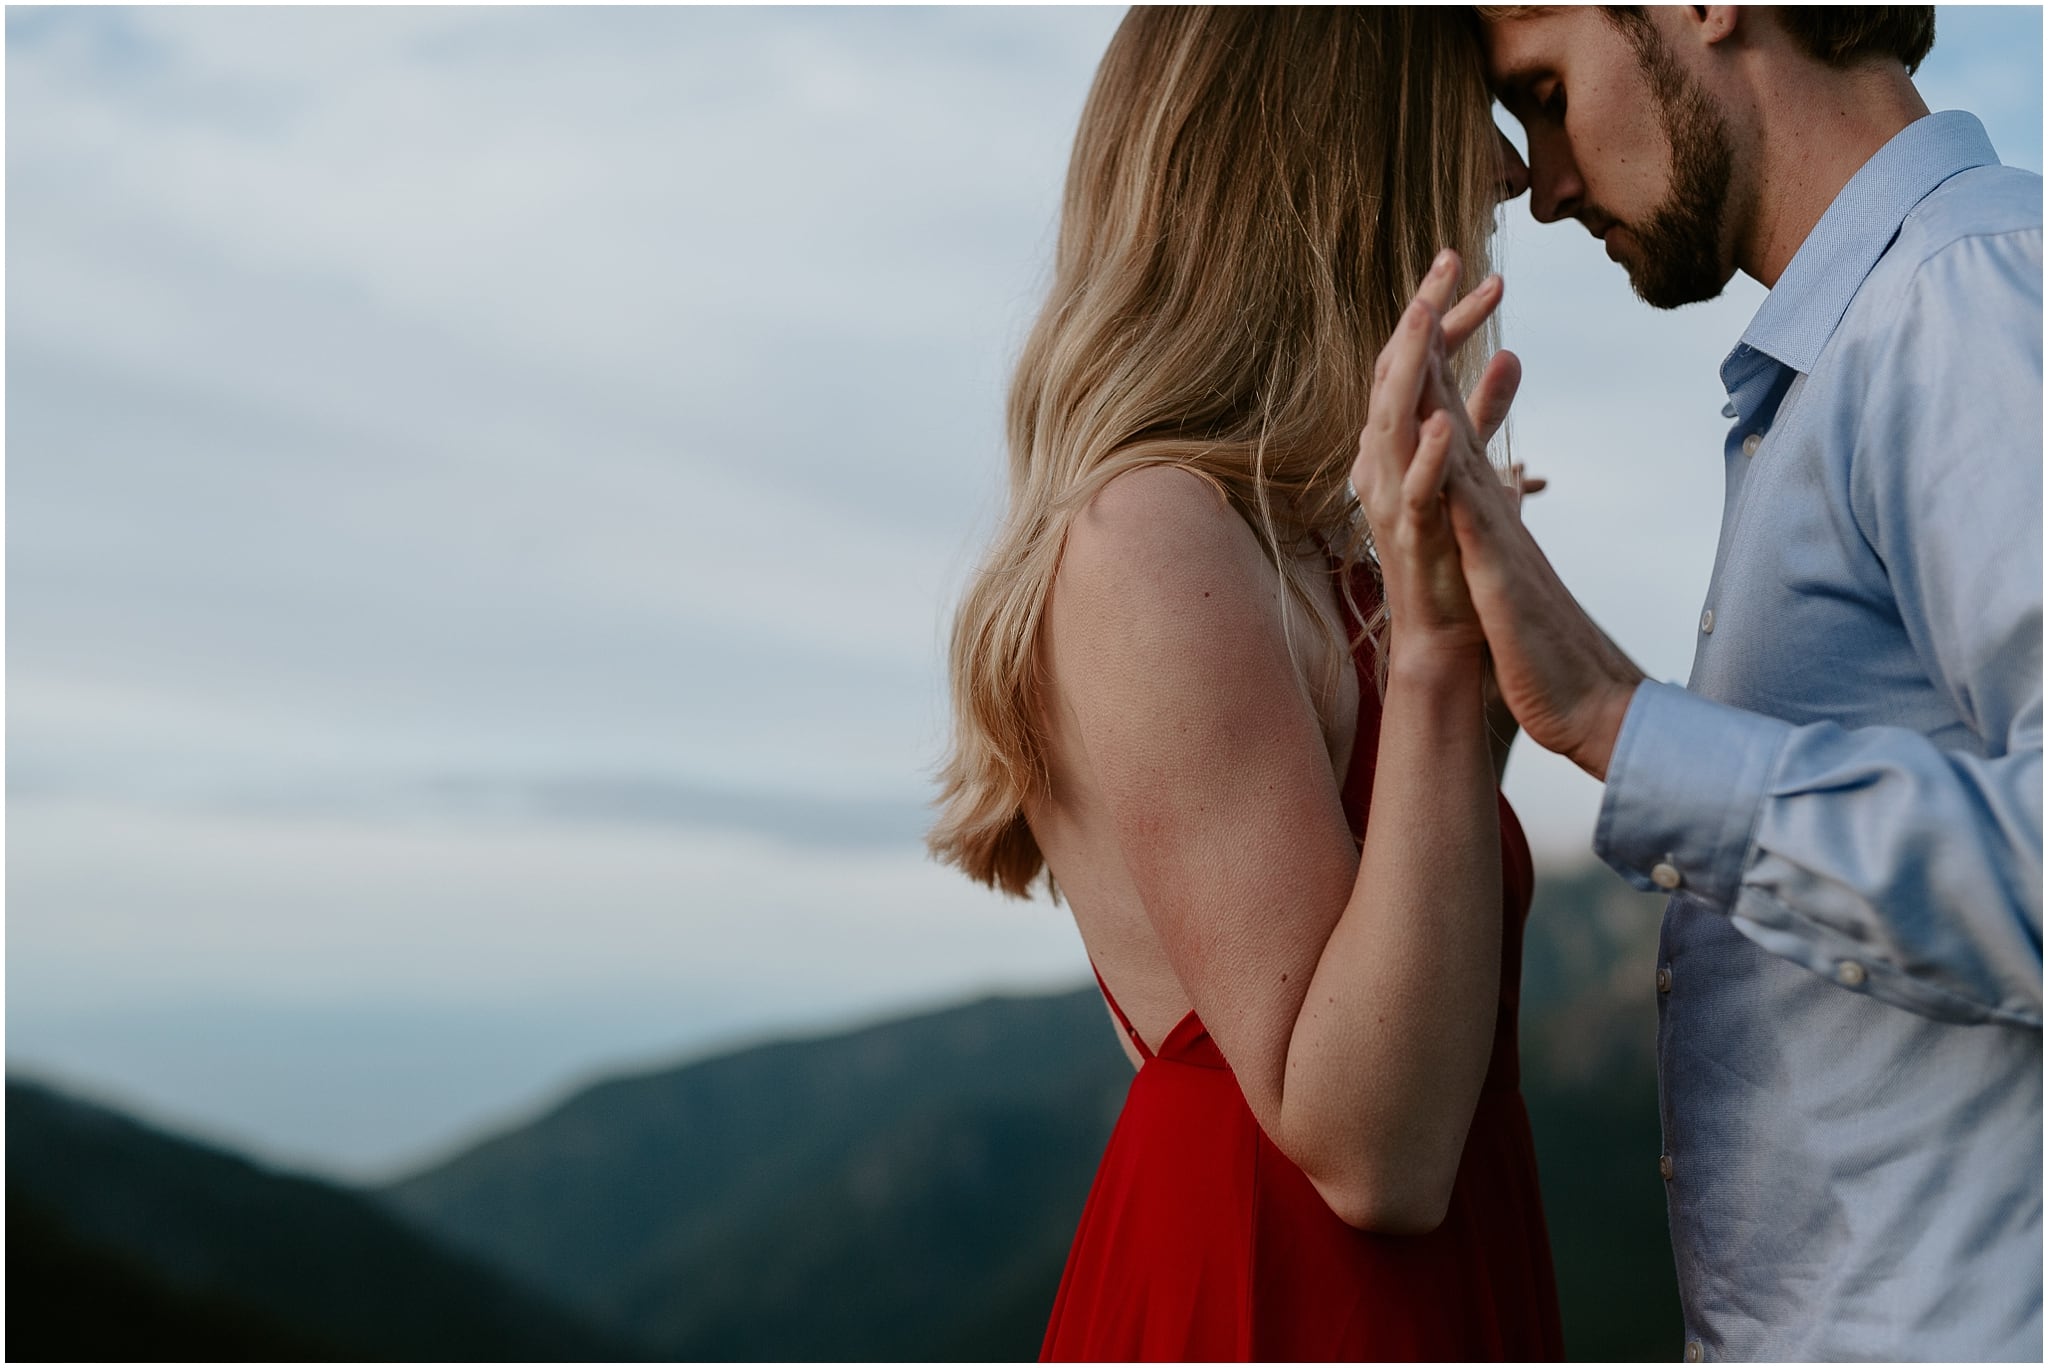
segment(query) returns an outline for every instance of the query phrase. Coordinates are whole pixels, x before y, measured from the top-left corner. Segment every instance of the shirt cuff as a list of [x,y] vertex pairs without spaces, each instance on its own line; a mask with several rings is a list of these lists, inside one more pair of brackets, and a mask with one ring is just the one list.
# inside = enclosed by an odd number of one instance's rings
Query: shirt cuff
[[1794,728],[1789,723],[1703,699],[1677,686],[1644,680],[1632,698],[1611,756],[1594,842],[1595,853],[1637,888],[1647,891],[1687,892],[1727,908],[1738,891],[1771,773]]

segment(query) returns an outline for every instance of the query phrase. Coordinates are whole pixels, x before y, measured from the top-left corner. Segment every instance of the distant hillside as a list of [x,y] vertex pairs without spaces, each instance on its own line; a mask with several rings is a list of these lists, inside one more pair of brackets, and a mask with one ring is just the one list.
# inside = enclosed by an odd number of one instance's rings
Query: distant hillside
[[[597,1084],[540,1118],[385,1188],[394,1206],[450,1241],[564,1297],[578,1312],[675,1358],[1033,1358],[1079,1209],[1131,1074],[1093,986],[1040,1000],[1000,998],[826,1039],[785,1042]],[[1595,867],[1542,879],[1525,958],[1525,1088],[1535,1125],[1571,1352],[1585,1358],[1676,1358],[1680,1339],[1663,1205],[1654,1081],[1656,903]]]
[[599,1084],[531,1124],[385,1189],[392,1203],[440,1235],[566,1298],[575,1309],[680,1359],[1032,1357],[1089,1180],[1132,1074],[1093,989],[1044,999],[999,998],[833,1038],[773,1044],[688,1066]]
[[11,1360],[331,1358],[417,1360],[506,1359],[609,1359],[622,1357],[622,1344],[548,1308],[545,1297],[425,1238],[363,1193],[315,1179],[277,1173],[218,1149],[159,1132],[115,1112],[12,1077],[7,1083],[7,1357]]

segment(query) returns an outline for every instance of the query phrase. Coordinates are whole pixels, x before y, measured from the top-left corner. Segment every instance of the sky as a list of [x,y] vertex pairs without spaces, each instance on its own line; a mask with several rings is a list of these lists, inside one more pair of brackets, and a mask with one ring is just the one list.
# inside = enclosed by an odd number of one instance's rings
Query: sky
[[[926,861],[919,843],[947,721],[941,656],[952,605],[1001,508],[1001,406],[1008,370],[1043,291],[1069,139],[1117,9],[14,8],[6,13],[7,1049],[8,1064],[289,1165],[356,1179],[384,1176],[536,1111],[582,1081],[779,1032],[825,1029],[982,992],[1078,986],[1086,956],[1063,910],[1001,899]],[[1527,372],[1512,431],[1516,455],[1553,482],[1526,517],[1568,584],[1652,676],[1684,680],[1721,506],[1719,363],[1763,295],[1740,279],[1715,303],[1655,314],[1576,225],[1536,226],[1518,202],[1503,215],[1504,330]],[[2007,163],[2041,169],[2041,11],[1944,8],[1919,84],[1931,107],[1976,111]],[[1507,787],[1543,859],[1585,859],[1599,789],[1564,762],[1520,746]]]

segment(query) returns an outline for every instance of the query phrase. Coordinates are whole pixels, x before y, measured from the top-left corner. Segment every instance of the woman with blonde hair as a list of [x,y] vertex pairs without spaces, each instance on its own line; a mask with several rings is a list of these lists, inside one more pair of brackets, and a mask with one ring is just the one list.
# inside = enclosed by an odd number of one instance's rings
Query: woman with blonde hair
[[1040,880],[1070,907],[1137,1072],[1080,1222],[1042,1349],[1046,1360],[1557,1359],[1562,1351],[1551,1263],[1516,1065],[1520,937],[1533,879],[1527,846],[1497,786],[1511,732],[1488,703],[1485,654],[1439,494],[1456,443],[1479,448],[1505,415],[1519,369],[1504,351],[1482,367],[1459,358],[1464,339],[1489,328],[1501,282],[1481,272],[1495,204],[1526,176],[1493,124],[1470,17],[1453,8],[1132,9],[1103,58],[1073,148],[1050,296],[1024,349],[1010,398],[1010,514],[961,605],[951,648],[955,732],[932,850],[973,877],[1022,897]]

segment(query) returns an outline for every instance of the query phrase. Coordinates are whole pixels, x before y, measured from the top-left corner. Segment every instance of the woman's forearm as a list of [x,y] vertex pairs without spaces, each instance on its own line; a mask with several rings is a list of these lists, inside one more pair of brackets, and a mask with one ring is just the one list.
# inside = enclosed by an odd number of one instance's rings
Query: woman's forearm
[[1308,1174],[1338,1214],[1354,1225],[1390,1231],[1433,1228],[1442,1216],[1490,1058],[1496,1023],[1500,970],[1502,892],[1496,777],[1483,703],[1484,661],[1478,651],[1402,652],[1397,642],[1383,706],[1376,773],[1359,872],[1346,906],[1320,957],[1289,1045],[1281,1098],[1281,1146]]

